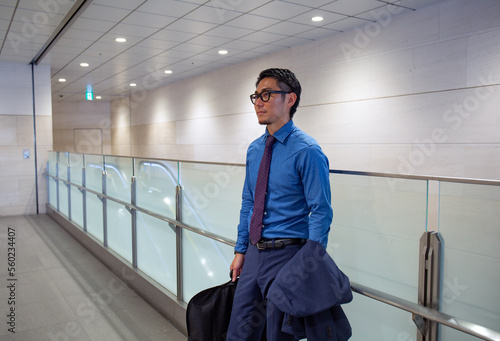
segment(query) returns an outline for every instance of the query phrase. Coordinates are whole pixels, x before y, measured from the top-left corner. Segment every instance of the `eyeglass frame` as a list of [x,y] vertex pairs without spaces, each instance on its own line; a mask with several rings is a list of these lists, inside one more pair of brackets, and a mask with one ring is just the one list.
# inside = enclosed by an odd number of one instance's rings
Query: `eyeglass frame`
[[[254,93],[250,95],[250,99],[253,105],[254,104],[255,104],[258,98],[259,99],[260,98],[262,102],[268,102],[270,99],[271,98],[271,94],[285,94],[292,93],[292,91],[272,90],[263,90],[262,92],[258,93]],[[267,100],[263,100],[265,99],[261,96],[265,93],[269,93],[269,96]]]

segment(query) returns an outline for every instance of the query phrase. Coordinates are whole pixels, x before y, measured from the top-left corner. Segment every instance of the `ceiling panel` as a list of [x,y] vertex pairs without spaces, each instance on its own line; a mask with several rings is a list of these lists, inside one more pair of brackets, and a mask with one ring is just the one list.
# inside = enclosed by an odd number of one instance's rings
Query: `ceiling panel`
[[130,14],[130,10],[122,9],[119,8],[100,5],[94,3],[86,9],[82,16],[82,18],[97,20],[103,20],[116,23],[120,22]]
[[[93,82],[94,88],[106,95],[128,95],[131,91],[130,82],[135,81],[138,85],[135,91],[140,90],[152,75],[157,75],[155,84],[166,84],[215,69],[329,36],[372,21],[371,10],[386,8],[386,1],[372,0],[263,0],[243,1],[217,0],[86,0],[89,5],[82,11],[76,13],[76,20],[72,22],[59,40],[51,47],[40,63],[51,66],[54,101],[83,101],[86,85]],[[0,0],[0,61],[30,63],[63,20],[67,20],[66,13],[76,4],[75,0],[62,1]],[[443,0],[401,0],[394,3],[404,12],[409,12]],[[324,21],[312,23],[311,18],[316,15],[323,15]],[[230,52],[226,55],[220,55],[216,52],[223,47]],[[123,37],[128,40],[123,43],[116,43],[116,37]],[[90,63],[90,67],[82,68],[79,64],[84,61]],[[67,83],[58,83],[59,77],[66,77]],[[167,68],[174,72],[169,75],[162,73]]]
[[277,19],[278,20],[285,20],[289,19],[306,12],[310,11],[310,7],[295,4],[281,1],[274,1],[266,4],[252,11],[251,10],[251,14],[264,17]]

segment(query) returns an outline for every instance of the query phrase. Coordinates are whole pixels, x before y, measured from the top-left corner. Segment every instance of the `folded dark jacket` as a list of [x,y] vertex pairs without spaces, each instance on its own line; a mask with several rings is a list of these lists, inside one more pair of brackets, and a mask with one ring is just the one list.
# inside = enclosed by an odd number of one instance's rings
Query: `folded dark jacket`
[[340,270],[321,244],[314,241],[309,240],[297,253],[279,272],[268,291],[267,298],[276,308],[285,313],[285,318],[282,331],[292,334],[300,338],[307,337],[309,341],[320,340],[347,340],[351,335],[351,327],[340,305],[350,302],[353,298],[348,277]]

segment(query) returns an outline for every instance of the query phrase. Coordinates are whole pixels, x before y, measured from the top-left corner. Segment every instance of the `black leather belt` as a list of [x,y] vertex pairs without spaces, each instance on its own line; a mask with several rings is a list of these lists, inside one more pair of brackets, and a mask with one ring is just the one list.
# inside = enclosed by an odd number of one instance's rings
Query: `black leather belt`
[[282,248],[289,245],[301,244],[306,242],[306,239],[293,238],[289,238],[287,239],[277,239],[265,240],[261,240],[258,242],[256,244],[257,249],[261,250],[272,249]]

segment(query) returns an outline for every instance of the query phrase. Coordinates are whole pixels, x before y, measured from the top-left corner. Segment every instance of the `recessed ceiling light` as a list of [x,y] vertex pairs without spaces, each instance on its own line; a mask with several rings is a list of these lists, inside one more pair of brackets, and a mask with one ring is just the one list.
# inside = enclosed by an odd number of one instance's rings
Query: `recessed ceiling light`
[[324,20],[325,19],[321,16],[315,16],[310,19],[314,22],[320,22]]
[[83,67],[88,67],[89,65],[90,64],[83,62],[85,63],[80,63],[80,66]]
[[174,72],[171,70],[165,70],[164,73],[167,74],[171,74]]
[[66,82],[66,79],[65,78],[61,78],[57,80],[62,83],[62,82]]
[[224,55],[228,54],[228,51],[226,50],[219,50],[218,53],[222,55]]
[[117,42],[122,43],[127,41],[126,38],[120,37],[119,37],[114,40]]
[[99,96],[94,97],[97,99],[101,99],[103,97]]
[[130,83],[130,86],[133,87],[137,86],[137,84],[135,83]]

